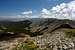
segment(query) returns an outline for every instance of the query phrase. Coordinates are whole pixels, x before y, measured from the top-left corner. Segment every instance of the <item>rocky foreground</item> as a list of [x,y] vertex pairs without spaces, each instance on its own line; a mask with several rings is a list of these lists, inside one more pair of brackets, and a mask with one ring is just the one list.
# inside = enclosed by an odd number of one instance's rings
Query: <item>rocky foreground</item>
[[75,50],[75,38],[73,37],[74,38],[70,38],[66,37],[65,33],[61,31],[56,31],[54,32],[50,34],[51,33],[41,35],[39,36],[31,37],[27,35],[26,35],[23,37],[18,37],[7,40],[1,40],[0,43],[0,49],[5,50],[13,50],[13,48],[14,48],[22,42],[26,40],[27,39],[31,39],[36,43],[38,47],[37,46],[36,50]]
[[75,40],[74,42],[75,39],[73,38],[69,38],[65,37],[65,36],[64,32],[55,32],[52,34],[45,34],[41,36],[39,36],[32,38],[38,43],[36,44],[40,47],[39,48],[38,50],[42,49],[41,50],[47,49],[45,50],[75,50]]

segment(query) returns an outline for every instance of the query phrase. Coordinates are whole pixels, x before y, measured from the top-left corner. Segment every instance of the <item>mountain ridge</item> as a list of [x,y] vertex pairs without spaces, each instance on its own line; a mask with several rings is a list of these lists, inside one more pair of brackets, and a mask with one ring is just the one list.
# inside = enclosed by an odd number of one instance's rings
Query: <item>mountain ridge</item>
[[[66,19],[62,20],[61,19],[47,18],[36,18],[32,19],[28,19],[28,20],[13,22],[15,21],[0,21],[0,28],[3,29],[3,27],[8,28],[3,30],[6,32],[23,32],[27,33],[27,31],[35,33],[33,32],[39,32],[44,33],[44,32],[50,33],[54,27],[54,30],[56,26],[60,25],[67,24],[71,26],[75,27],[75,21]],[[48,31],[49,31],[50,32],[48,32]]]

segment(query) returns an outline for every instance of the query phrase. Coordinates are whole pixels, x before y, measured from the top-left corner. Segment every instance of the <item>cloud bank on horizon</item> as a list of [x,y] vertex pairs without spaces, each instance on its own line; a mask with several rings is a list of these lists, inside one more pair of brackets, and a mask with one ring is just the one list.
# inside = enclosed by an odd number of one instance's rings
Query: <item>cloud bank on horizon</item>
[[32,15],[33,11],[30,11],[22,12],[20,16],[22,17],[20,18],[24,17],[22,18],[51,18],[64,19],[73,19],[74,21],[75,17],[75,0],[73,1],[72,1],[68,3],[62,3],[59,5],[55,5],[57,6],[53,7],[50,9],[49,10],[45,8],[44,7],[36,17],[36,15],[34,16]]
[[53,9],[47,10],[48,9],[43,9],[41,15],[42,13],[41,17],[44,18],[52,18],[65,19],[75,19],[75,1],[72,1],[68,3],[63,3],[54,7],[51,8]]

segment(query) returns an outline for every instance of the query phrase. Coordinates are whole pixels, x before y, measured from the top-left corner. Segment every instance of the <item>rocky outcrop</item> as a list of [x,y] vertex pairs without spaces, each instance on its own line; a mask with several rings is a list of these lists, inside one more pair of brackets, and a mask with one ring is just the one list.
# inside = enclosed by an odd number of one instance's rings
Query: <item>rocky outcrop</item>
[[52,34],[46,34],[41,36],[33,37],[33,38],[37,43],[37,44],[39,47],[39,49],[37,50],[41,49],[54,50],[75,50],[75,45],[74,41],[70,38],[65,37],[65,36],[64,32],[55,32]]
[[[63,27],[65,28],[65,26],[68,26],[67,28],[75,28],[75,24],[74,24],[75,22],[70,20],[58,20],[58,19],[41,19],[41,20],[40,19],[35,21],[35,22],[32,22],[32,24],[30,24],[31,28],[30,29],[31,32],[42,32],[42,33],[50,33],[50,32],[53,32],[54,30],[58,28],[63,28]],[[62,26],[64,26],[62,27]],[[33,20],[34,21],[34,20]]]

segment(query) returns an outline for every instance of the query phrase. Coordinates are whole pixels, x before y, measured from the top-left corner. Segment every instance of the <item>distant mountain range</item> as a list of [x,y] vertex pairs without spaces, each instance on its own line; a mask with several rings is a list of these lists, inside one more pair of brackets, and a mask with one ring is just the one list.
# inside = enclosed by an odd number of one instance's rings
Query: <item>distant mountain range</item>
[[53,31],[55,29],[64,25],[67,25],[64,27],[68,26],[74,28],[75,28],[75,21],[70,20],[66,19],[62,20],[51,18],[32,18],[34,19],[29,19],[22,21],[0,21],[0,32],[13,32],[17,33],[21,32],[22,34],[22,32],[27,33],[31,33],[29,32],[35,33],[36,32],[45,33],[49,33]]

